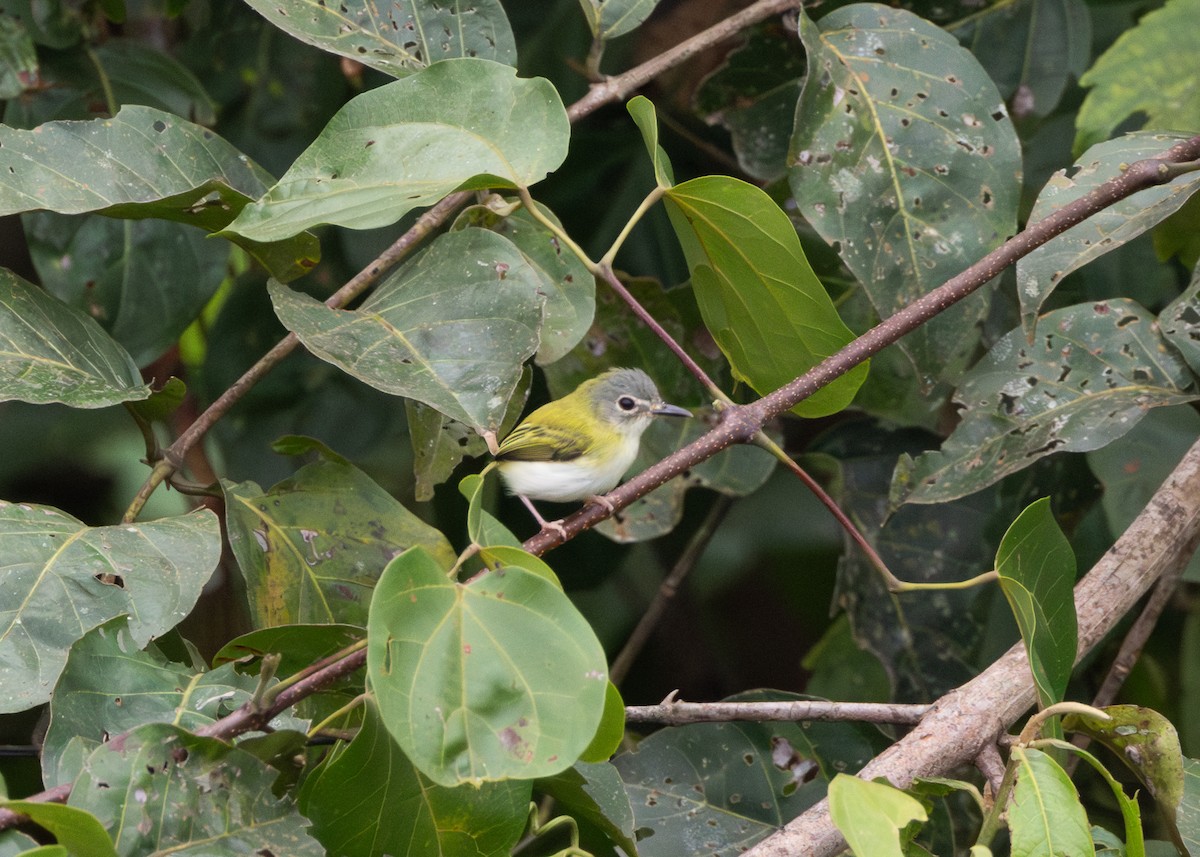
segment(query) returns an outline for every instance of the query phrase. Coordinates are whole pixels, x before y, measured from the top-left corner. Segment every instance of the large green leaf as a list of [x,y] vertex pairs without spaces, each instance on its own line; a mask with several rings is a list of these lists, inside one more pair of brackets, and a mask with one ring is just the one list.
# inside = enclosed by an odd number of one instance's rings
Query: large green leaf
[[168,660],[155,651],[142,652],[130,634],[127,618],[121,615],[91,630],[71,647],[51,701],[50,720],[41,757],[43,781],[47,787],[71,782],[78,771],[59,771],[59,764],[70,741],[83,739],[90,750],[103,741],[148,722],[170,722],[192,731],[211,723],[249,700],[258,683],[256,677],[239,675],[230,664],[204,673]]
[[[212,131],[151,107],[125,106],[113,119],[50,122],[28,132],[0,125],[0,215],[40,210],[69,214],[96,212],[123,218],[155,217],[190,224],[212,233],[225,227],[251,199],[260,196],[270,183],[270,176]],[[317,239],[298,230],[279,238],[292,239],[273,247],[234,236],[233,240],[258,258],[277,277],[286,281],[307,272],[317,262]]]
[[325,850],[305,832],[307,822],[289,798],[275,798],[271,787],[278,773],[249,753],[216,739],[197,737],[172,724],[147,724],[95,749],[87,759],[82,773],[70,792],[69,806],[90,811],[110,833],[122,857],[147,857],[168,853],[223,854],[272,854],[293,857],[324,857]]
[[964,405],[959,425],[938,451],[923,454],[914,460],[905,455],[897,465],[892,490],[892,502],[937,503],[972,493],[1056,451],[1084,452],[1097,449],[1127,433],[1149,409],[1194,400],[1193,377],[1175,351],[1166,347],[1154,318],[1133,301],[1121,299],[1070,307],[1047,314],[1039,321],[1042,331],[1031,346],[1020,328],[1009,332],[964,378],[955,398]]
[[1070,545],[1051,512],[1049,499],[1041,499],[1028,506],[1008,529],[997,552],[995,566],[1000,578],[1000,585],[1013,611],[1028,653],[1030,666],[1041,706],[1046,707],[1063,700],[1074,663],[1077,649],[1077,623],[1073,594],[1076,570],[1075,557]]
[[559,587],[543,576],[514,566],[479,575],[464,585],[449,580],[445,566],[420,548],[408,551],[389,564],[374,593],[368,628],[368,672],[385,724],[415,766],[432,781],[446,786],[552,775],[569,767],[588,747],[601,720],[607,688],[607,663],[596,635]]
[[[54,803],[27,801],[0,801],[0,807],[27,815],[39,826],[51,832],[64,847],[62,855],[87,855],[91,857],[119,857],[107,832],[94,816],[83,810]],[[38,857],[58,857],[58,853],[37,851],[21,853]]]
[[595,39],[608,40],[625,34],[637,28],[654,10],[660,0],[580,0],[583,11]]
[[620,846],[627,855],[637,855],[634,813],[619,774],[613,764],[578,762],[571,768],[552,777],[540,779],[537,783],[538,791],[547,795],[575,819],[589,822],[605,832],[609,839]]
[[[1113,250],[1155,226],[1180,209],[1200,187],[1200,172],[1187,172],[1168,183],[1144,190],[1105,209],[1035,249],[1017,263],[1017,278],[1023,323],[1032,338],[1038,314],[1044,301],[1065,276],[1100,256]],[[1030,217],[1034,222],[1092,192],[1102,183],[1120,176],[1130,163],[1160,154],[1187,136],[1182,135],[1139,133],[1102,143],[1088,150],[1071,171],[1059,170],[1042,189]]]
[[[946,32],[904,10],[862,2],[834,11],[815,25],[801,12],[800,29],[810,67],[795,114],[795,130],[789,153],[791,187],[802,214],[837,251],[868,294],[879,316],[887,317],[967,267],[1015,231],[1021,166],[1020,147],[999,92],[978,62]],[[953,381],[975,348],[988,303],[982,294],[953,306],[901,341],[926,381],[942,378]]]
[[1085,811],[1079,801],[1079,797],[1066,772],[1048,755],[1038,750],[1014,746],[1010,763],[1017,768],[1011,799],[1007,809],[1007,818],[1011,836],[1013,857],[1041,857],[1052,854],[1058,857],[1092,857],[1095,853]]
[[395,77],[403,77],[442,60],[458,57],[477,57],[515,66],[517,60],[515,41],[500,0],[403,0],[383,4],[369,0],[346,0],[335,5],[319,0],[247,0],[249,5],[278,27],[304,42],[351,59]]
[[498,429],[522,373],[522,364],[537,350],[543,301],[540,279],[521,253],[506,238],[488,231],[474,228],[445,234],[385,281],[357,310],[333,310],[313,299],[272,283],[270,292],[278,315],[286,327],[295,332],[308,350],[382,391],[423,401],[448,416],[477,428]]
[[452,560],[454,552],[442,534],[423,522],[357,468],[344,461],[322,460],[309,464],[265,493],[254,482],[225,483],[228,538],[247,584],[247,597],[255,626],[265,627],[303,623],[342,623],[365,625],[371,591],[391,558],[419,543],[444,562]]
[[162,220],[119,220],[98,216],[70,217],[37,211],[22,217],[30,252],[43,286],[66,303],[91,315],[128,351],[137,365],[146,366],[174,343],[208,303],[227,274],[230,244],[209,239],[202,231]]
[[6,594],[0,606],[0,712],[19,711],[46,701],[67,659],[70,646],[92,628],[122,613],[130,617],[130,633],[139,647],[175,626],[191,609],[220,558],[221,541],[217,517],[204,509],[181,517],[141,523],[91,528],[65,513],[49,507],[0,501],[0,590]]
[[[787,216],[763,190],[727,176],[708,176],[670,188],[665,195],[666,206],[690,267],[693,288],[707,327],[732,366],[736,376],[764,395],[793,380],[854,339],[805,257],[794,228]],[[813,417],[829,415],[846,407],[865,378],[869,367],[864,362],[793,408],[798,415]]]
[[1200,129],[1200,91],[1192,74],[1180,72],[1179,58],[1191,56],[1200,37],[1200,0],[1169,0],[1165,5],[1144,15],[1133,28],[1124,31],[1116,41],[1092,66],[1080,81],[1083,86],[1092,87],[1079,111],[1076,121],[1077,133],[1075,148],[1079,151],[1106,138],[1131,115],[1144,113],[1145,119],[1141,126],[1149,129],[1176,130]]
[[409,855],[471,855],[475,857],[499,857],[510,854],[527,822],[531,782],[515,780],[449,788],[430,781],[413,766],[387,732],[374,705],[367,703],[363,726],[351,742],[338,745],[319,768],[305,780],[299,796],[301,809],[312,819],[312,833],[330,853],[346,857],[375,857],[382,854]]
[[6,270],[0,268],[0,400],[18,400],[37,404],[60,403],[83,408],[99,408],[126,401],[146,399],[150,394],[129,354],[90,317],[70,307]]
[[989,5],[959,22],[949,30],[967,46],[996,83],[1003,97],[1011,103],[1017,116],[1048,116],[1058,104],[1071,77],[1078,79],[1088,67],[1092,40],[1090,11],[1084,0],[1009,0]]
[[518,79],[513,68],[476,58],[442,61],[416,74],[358,95],[343,107],[274,187],[260,200],[244,209],[227,231],[259,241],[281,240],[322,222],[362,229],[390,225],[412,209],[433,204],[452,191],[488,187],[523,187],[535,183],[563,163],[570,131],[566,113],[554,87],[544,79]]
[[829,783],[829,805],[831,818],[856,854],[878,857],[902,857],[901,832],[913,821],[925,822],[929,817],[919,801],[890,785],[867,781],[845,774],[839,774]]

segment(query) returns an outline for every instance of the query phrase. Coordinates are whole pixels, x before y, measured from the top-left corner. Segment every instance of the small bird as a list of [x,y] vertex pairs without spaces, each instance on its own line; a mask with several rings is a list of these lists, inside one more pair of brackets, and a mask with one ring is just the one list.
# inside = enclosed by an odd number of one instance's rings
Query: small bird
[[580,384],[572,393],[533,410],[500,444],[492,467],[497,467],[509,491],[523,500],[543,529],[556,529],[562,534],[562,526],[545,520],[530,501],[572,502],[596,497],[614,488],[637,457],[641,437],[655,416],[691,417],[689,410],[663,402],[654,382],[641,369],[612,369]]

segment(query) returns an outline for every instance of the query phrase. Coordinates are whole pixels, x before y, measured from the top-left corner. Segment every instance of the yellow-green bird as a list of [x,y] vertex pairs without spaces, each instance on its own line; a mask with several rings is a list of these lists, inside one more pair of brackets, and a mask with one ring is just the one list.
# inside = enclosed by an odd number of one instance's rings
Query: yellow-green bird
[[497,467],[509,491],[521,498],[543,528],[558,528],[543,518],[530,501],[574,502],[594,497],[613,489],[637,457],[641,436],[656,416],[691,417],[690,411],[664,402],[651,378],[640,369],[612,369],[579,385],[572,393],[533,410],[499,445],[495,462],[487,468]]

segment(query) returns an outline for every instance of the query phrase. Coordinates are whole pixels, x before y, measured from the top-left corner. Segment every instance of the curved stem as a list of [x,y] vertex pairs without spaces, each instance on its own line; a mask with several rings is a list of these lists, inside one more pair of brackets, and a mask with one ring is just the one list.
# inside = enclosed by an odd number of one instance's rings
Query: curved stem
[[611,270],[614,259],[620,248],[634,227],[649,210],[665,194],[665,188],[657,185],[639,205],[620,232],[609,249],[601,259],[599,264]]

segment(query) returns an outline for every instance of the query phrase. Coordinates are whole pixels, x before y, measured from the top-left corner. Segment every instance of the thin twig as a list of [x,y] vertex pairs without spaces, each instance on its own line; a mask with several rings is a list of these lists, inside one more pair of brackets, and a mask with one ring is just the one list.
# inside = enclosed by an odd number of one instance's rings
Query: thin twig
[[732,499],[723,493],[717,499],[666,577],[662,581],[655,596],[635,627],[609,671],[610,681],[619,686],[627,675],[630,668],[644,647],[671,601],[704,552],[728,511],[732,506]]
[[626,706],[626,721],[630,723],[651,723],[669,725],[711,722],[747,721],[759,722],[848,721],[884,724],[912,725],[919,722],[931,709],[930,705],[916,704],[835,702],[807,700],[803,701],[757,702],[712,702],[706,703],[668,702],[655,706]]

